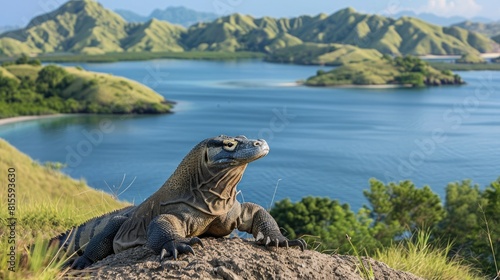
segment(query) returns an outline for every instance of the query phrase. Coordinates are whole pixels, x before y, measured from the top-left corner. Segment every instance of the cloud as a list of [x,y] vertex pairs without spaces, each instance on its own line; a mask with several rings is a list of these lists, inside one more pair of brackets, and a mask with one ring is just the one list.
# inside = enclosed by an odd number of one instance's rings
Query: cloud
[[481,5],[478,4],[476,0],[428,0],[427,4],[419,9],[419,12],[431,13],[443,16],[453,16],[457,15],[461,16],[470,17],[476,16],[482,9]]

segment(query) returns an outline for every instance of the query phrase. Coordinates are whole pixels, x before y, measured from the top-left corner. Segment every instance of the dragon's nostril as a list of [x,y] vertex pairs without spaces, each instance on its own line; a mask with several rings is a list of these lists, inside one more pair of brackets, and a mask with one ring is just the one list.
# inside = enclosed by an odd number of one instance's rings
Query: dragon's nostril
[[260,141],[254,141],[253,145],[256,146],[261,146],[262,144],[262,142]]

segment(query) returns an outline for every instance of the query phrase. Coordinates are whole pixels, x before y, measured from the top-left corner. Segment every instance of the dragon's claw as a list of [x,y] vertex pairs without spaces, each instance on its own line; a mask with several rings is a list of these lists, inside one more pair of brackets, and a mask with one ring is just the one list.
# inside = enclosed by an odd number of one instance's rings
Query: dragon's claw
[[193,238],[188,238],[180,240],[170,240],[164,244],[160,254],[160,261],[167,258],[171,258],[177,260],[179,254],[184,254],[191,253],[192,255],[196,255],[194,250],[191,246],[197,244],[203,247],[204,246],[200,238],[195,237]]
[[263,245],[267,248],[270,246],[274,246],[277,248],[282,247],[286,247],[287,249],[290,247],[298,247],[303,251],[307,248],[307,244],[303,239],[299,238],[300,239],[289,240],[283,236],[279,237],[272,238],[269,236],[265,236],[261,233],[259,232],[257,239],[256,238],[257,243]]

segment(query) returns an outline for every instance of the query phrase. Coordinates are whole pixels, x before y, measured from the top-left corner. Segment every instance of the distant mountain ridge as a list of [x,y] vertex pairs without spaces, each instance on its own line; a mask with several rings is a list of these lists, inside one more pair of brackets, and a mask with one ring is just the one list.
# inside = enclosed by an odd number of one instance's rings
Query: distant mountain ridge
[[456,27],[442,27],[430,24],[415,18],[405,17],[398,19],[394,19],[376,15],[361,14],[351,8],[347,8],[330,15],[321,14],[314,17],[308,16],[275,19],[268,17],[256,19],[250,16],[236,14],[219,18],[211,23],[200,23],[190,27],[184,41],[185,45],[198,50],[207,50],[218,51],[227,50],[232,51],[245,50],[265,52],[271,52],[275,49],[296,45],[304,42],[315,43],[332,43],[353,45],[361,48],[374,49],[386,54],[403,55],[409,54],[416,55],[424,55],[428,54],[443,55],[485,52],[491,51],[495,43],[485,36]]
[[21,28],[18,26],[0,26],[0,34],[1,34],[8,31],[17,29]]
[[471,31],[480,33],[490,37],[499,36],[500,36],[500,21],[487,23],[476,22],[468,21],[463,21],[465,22],[461,22],[454,25],[455,26]]
[[146,22],[152,19],[156,19],[165,21],[169,22],[173,24],[178,24],[183,26],[188,27],[199,22],[211,21],[216,19],[218,15],[214,13],[200,12],[180,6],[181,7],[168,7],[164,10],[156,9],[148,16],[143,16],[136,13],[132,11],[121,9],[115,10],[115,12],[128,22]]
[[397,19],[401,17],[414,17],[433,24],[443,26],[447,26],[454,25],[458,23],[466,21],[470,21],[484,23],[489,23],[494,21],[488,18],[483,17],[479,17],[467,18],[459,16],[445,17],[440,16],[430,13],[417,13],[413,11],[400,11],[399,13],[393,14],[387,16]]
[[100,54],[112,52],[178,52],[194,50],[199,51],[223,51],[227,52],[248,51],[271,53],[277,50],[306,43],[313,44],[346,44],[368,49],[374,49],[384,54],[401,55],[424,55],[429,54],[442,55],[489,52],[496,46],[492,40],[482,35],[456,27],[443,27],[432,25],[418,19],[407,17],[396,19],[375,15],[360,14],[351,8],[343,9],[330,15],[304,16],[278,19],[269,17],[255,18],[246,15],[234,14],[218,18],[211,22],[202,22],[192,25],[189,29],[164,21],[153,19],[143,23],[128,23],[120,16],[92,0],[69,1],[54,11],[34,18],[26,28],[7,32],[0,36],[0,54],[6,55],[63,52],[91,54]]

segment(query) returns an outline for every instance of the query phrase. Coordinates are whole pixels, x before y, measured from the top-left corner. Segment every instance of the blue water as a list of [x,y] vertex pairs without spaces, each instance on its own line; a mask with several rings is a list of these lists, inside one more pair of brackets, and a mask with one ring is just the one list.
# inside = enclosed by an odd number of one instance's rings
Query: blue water
[[373,177],[385,181],[411,179],[419,186],[430,185],[433,190],[442,196],[447,183],[468,178],[484,187],[500,176],[500,72],[465,72],[459,73],[469,84],[459,87],[454,86],[424,89],[381,89],[311,88],[290,85],[295,81],[313,75],[319,67],[271,64],[258,61],[220,62],[168,60],[125,62],[107,64],[80,64],[84,69],[128,77],[148,85],[170,100],[177,102],[174,114],[155,116],[74,116],[39,120],[0,126],[0,136],[39,162],[56,161],[69,164],[64,171],[75,178],[83,178],[93,187],[119,193],[132,184],[119,198],[139,203],[155,191],[169,176],[186,153],[202,139],[222,134],[233,135],[243,134],[252,138],[266,138],[272,151],[264,158],[250,164],[240,185],[239,201],[251,201],[269,207],[277,185],[275,201],[288,197],[295,201],[306,195],[325,196],[349,203],[355,210],[367,202],[361,192],[369,187],[368,180]]

